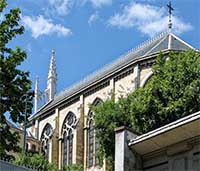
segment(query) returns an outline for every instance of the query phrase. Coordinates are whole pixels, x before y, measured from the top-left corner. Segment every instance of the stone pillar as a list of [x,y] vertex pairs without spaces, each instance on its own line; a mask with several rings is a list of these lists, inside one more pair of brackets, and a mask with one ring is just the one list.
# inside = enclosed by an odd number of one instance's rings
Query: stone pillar
[[62,167],[62,160],[63,162],[62,155],[63,157],[62,150],[62,140],[64,139],[60,138],[59,137],[58,144],[59,144],[58,147],[59,145],[58,154],[59,154],[58,159],[58,166],[60,170]]
[[76,130],[76,143],[77,141],[76,146],[76,164],[83,164],[84,148],[84,135],[83,131],[84,121],[84,98],[82,94],[80,97],[80,109],[79,107],[80,116],[78,124]]
[[84,131],[84,171],[87,170],[87,156],[88,158],[87,154],[88,152],[87,145],[87,130],[88,130],[85,126]]
[[134,85],[134,89],[138,88],[140,85],[140,71],[139,64],[137,64],[134,68],[134,81],[133,79]]
[[115,98],[115,82],[113,77],[110,81],[111,92],[110,90],[110,92],[111,98]]
[[128,128],[124,127],[120,127],[116,129],[115,130],[115,171],[136,171],[135,165],[136,163],[136,157],[135,155],[130,148],[129,149],[128,143],[130,139],[134,139],[137,135],[131,132]]
[[35,131],[35,136],[38,140],[39,139],[38,135],[39,137],[39,123],[37,118],[35,121],[35,128],[34,133]]
[[55,122],[55,128],[52,138],[52,162],[58,165],[58,157],[59,155],[58,150],[59,152],[58,148],[59,148],[58,144],[59,130],[59,112],[57,108],[55,111],[56,115]]

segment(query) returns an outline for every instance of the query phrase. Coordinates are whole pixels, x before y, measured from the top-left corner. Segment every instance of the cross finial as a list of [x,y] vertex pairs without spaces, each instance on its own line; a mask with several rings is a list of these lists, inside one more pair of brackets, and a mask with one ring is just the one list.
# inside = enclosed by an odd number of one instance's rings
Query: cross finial
[[52,50],[52,54],[54,57],[55,53],[55,50],[53,48]]
[[172,25],[171,17],[172,15],[172,11],[174,10],[171,4],[171,0],[168,5],[167,3],[167,5],[169,14],[169,24],[168,25],[169,31],[171,31]]

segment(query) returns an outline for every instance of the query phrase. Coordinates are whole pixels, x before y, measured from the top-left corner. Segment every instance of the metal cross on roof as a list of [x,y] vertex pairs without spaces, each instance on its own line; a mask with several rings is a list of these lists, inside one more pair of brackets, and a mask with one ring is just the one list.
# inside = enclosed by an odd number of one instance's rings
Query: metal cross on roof
[[171,30],[172,26],[171,15],[172,17],[172,11],[174,10],[171,4],[171,0],[168,5],[167,3],[167,5],[169,14],[169,22],[168,27],[169,25],[169,30]]

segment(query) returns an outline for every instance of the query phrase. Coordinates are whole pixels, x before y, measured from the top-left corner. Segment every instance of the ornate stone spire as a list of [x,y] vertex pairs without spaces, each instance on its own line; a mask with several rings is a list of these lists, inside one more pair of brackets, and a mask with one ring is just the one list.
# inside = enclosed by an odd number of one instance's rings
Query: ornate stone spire
[[52,52],[50,64],[49,70],[48,74],[47,87],[49,94],[49,100],[52,100],[54,97],[56,93],[57,81],[56,65],[55,64],[55,53],[53,49]]
[[55,58],[55,52],[53,49],[52,52],[50,64],[48,76],[48,80],[51,78],[55,78],[56,80],[57,76],[56,71]]
[[34,96],[34,112],[36,113],[38,109],[38,105],[39,91],[39,77],[36,77],[35,85]]

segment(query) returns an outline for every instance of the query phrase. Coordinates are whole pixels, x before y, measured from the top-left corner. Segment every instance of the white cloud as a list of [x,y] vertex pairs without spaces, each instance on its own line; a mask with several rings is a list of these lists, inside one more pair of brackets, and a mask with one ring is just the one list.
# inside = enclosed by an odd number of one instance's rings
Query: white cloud
[[51,7],[53,8],[49,10],[53,10],[52,9],[55,11],[55,13],[61,16],[67,15],[71,9],[75,1],[76,0],[48,0],[50,5],[51,5]]
[[[135,28],[142,32],[143,33],[147,34],[150,36],[154,36],[154,35],[166,30],[167,28],[168,22],[168,18],[165,13],[165,9],[150,5],[137,3],[130,3],[130,4],[124,7],[121,13],[118,13],[111,17],[108,22],[110,26],[115,26],[121,28]],[[173,24],[173,28],[175,32],[179,34],[185,31],[189,31],[192,27],[189,23],[185,23],[180,19],[178,17],[174,17],[172,18]]]
[[113,0],[77,0],[79,4],[83,5],[89,2],[90,3],[91,3],[93,7],[98,8],[99,8],[105,5],[111,5]]
[[88,20],[88,24],[91,26],[97,19],[98,21],[99,15],[97,11],[91,15]]
[[112,0],[88,0],[96,7],[100,7],[104,5],[111,5],[112,4]]
[[71,30],[70,29],[63,26],[59,24],[53,24],[50,20],[46,19],[41,15],[37,16],[39,17],[35,17],[33,18],[29,16],[22,16],[22,21],[24,25],[27,29],[31,30],[32,34],[32,37],[37,38],[42,35],[48,35],[54,33],[58,34],[59,35],[68,36],[72,34]]

